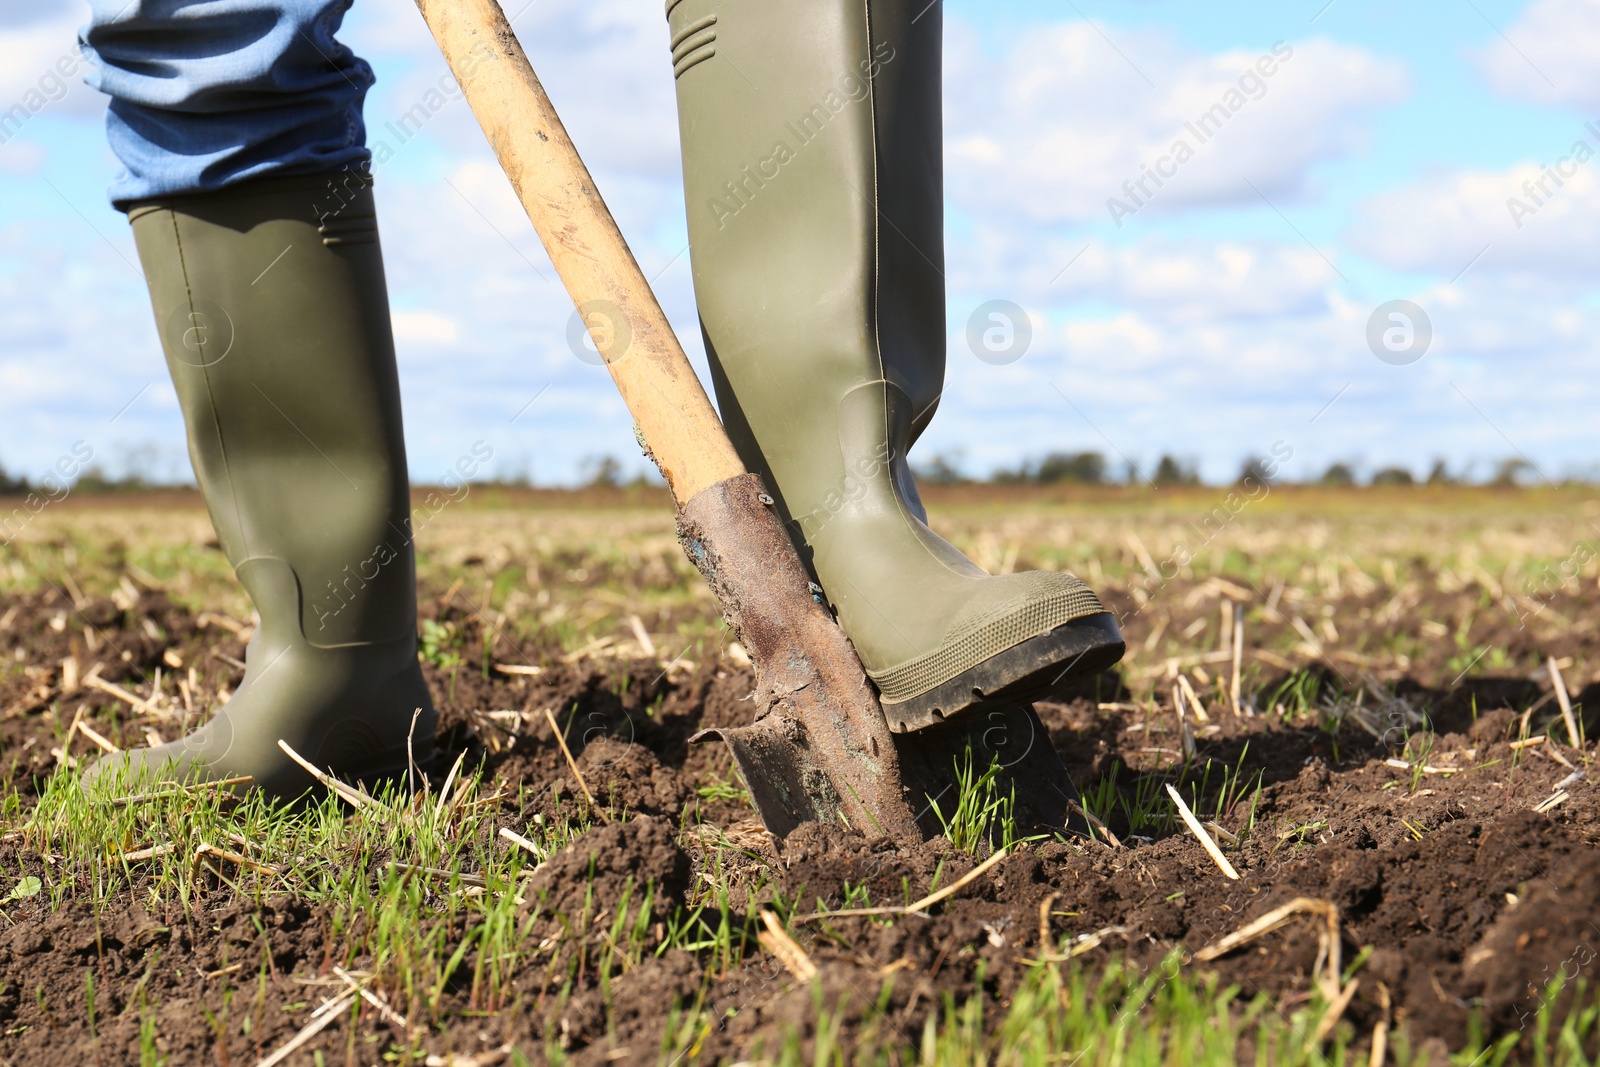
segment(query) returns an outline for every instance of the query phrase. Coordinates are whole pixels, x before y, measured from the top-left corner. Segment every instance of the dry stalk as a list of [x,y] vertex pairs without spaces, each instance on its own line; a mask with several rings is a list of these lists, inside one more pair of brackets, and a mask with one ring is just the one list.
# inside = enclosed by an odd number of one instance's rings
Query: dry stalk
[[80,719],[77,723],[77,730],[91,741],[108,753],[114,754],[120,752],[120,748],[107,738],[91,727],[87,722]]
[[1303,617],[1296,615],[1291,618],[1291,624],[1304,640],[1306,647],[1310,649],[1312,656],[1323,657],[1325,653],[1322,643],[1308,625]]
[[323,785],[354,806],[371,810],[383,814],[392,814],[389,809],[361,790],[341,782],[317,768],[297,752],[285,740],[279,739],[278,745],[282,751]]
[[1307,1049],[1320,1045],[1326,1039],[1345,1012],[1353,996],[1360,984],[1360,978],[1352,980],[1332,1001],[1307,1045]]
[[1554,691],[1559,704],[1572,746],[1582,752],[1583,746],[1581,734],[1575,719],[1569,694],[1558,663],[1554,657],[1549,657],[1547,664]]
[[616,642],[616,637],[607,635],[596,639],[563,657],[563,661],[567,663],[575,663],[585,657],[601,651],[607,649]]
[[242,635],[249,625],[225,616],[210,612],[202,612],[196,619],[196,627],[203,629],[209,626],[215,626],[228,631],[237,636]]
[[82,680],[82,684],[113,696],[143,713],[158,716],[163,713],[149,701],[112,682],[107,681],[92,672]]
[[545,670],[542,666],[495,663],[492,668],[499,673],[515,676],[535,677],[543,674]]
[[195,862],[199,862],[205,856],[213,856],[241,867],[272,875],[281,873],[280,869],[272,865],[259,862],[237,853],[202,842],[196,849]]
[[[1211,945],[1198,951],[1193,958],[1201,963],[1217,959],[1278,929],[1297,914],[1312,914],[1322,916],[1328,921],[1332,930],[1338,931],[1338,915],[1336,907],[1329,901],[1316,898],[1300,897],[1268,912]],[[1336,936],[1333,943],[1338,943]]]
[[242,661],[218,650],[211,650],[209,655],[241,672],[245,671],[248,669],[246,664]]
[[1388,1031],[1391,1023],[1391,1000],[1388,987],[1380,981],[1377,986],[1379,1003],[1383,1014],[1381,1020],[1375,1025],[1369,1054],[1368,1067],[1381,1067],[1385,1060],[1387,1052]]
[[591,810],[599,814],[604,821],[609,822],[609,816],[597,806],[590,790],[551,711],[546,707],[544,714],[575,778]]
[[1564,791],[1558,791],[1532,808],[1535,813],[1547,813],[1560,805],[1570,798],[1570,794]]
[[366,985],[370,978],[359,979],[338,965],[333,965],[332,970],[334,974],[346,983],[350,990],[372,1005],[382,1018],[404,1031],[409,1031],[410,1023],[390,1007],[386,1000],[369,990]]
[[161,844],[137,850],[107,857],[108,863],[125,862],[137,862],[151,860],[170,853],[173,849],[172,844]]
[[951,884],[926,896],[920,900],[908,906],[873,907],[821,912],[796,917],[791,920],[792,924],[827,919],[868,916],[883,916],[921,914],[924,910],[950,897],[995,866],[1009,854],[1009,849],[1000,849],[985,861]]
[[464,885],[479,888],[487,888],[487,881],[483,876],[440,868],[405,863],[397,861],[391,861],[388,866],[403,873],[413,873],[435,877],[456,878]]
[[1063,959],[1071,959],[1088,952],[1099,946],[1108,938],[1114,935],[1125,935],[1131,932],[1131,927],[1117,925],[1103,928],[1075,938],[1072,946],[1065,954]]
[[1177,677],[1177,681],[1190,705],[1194,710],[1197,721],[1203,724],[1210,722],[1209,717],[1203,705],[1185,674],[1179,673]]
[[1155,651],[1170,622],[1170,616],[1162,616],[1143,641],[1143,650],[1150,653]]
[[1280,670],[1291,671],[1298,669],[1294,662],[1284,657],[1265,649],[1252,649],[1252,655],[1270,666]]
[[1236,881],[1241,877],[1236,870],[1201,824],[1173,786],[1168,783],[1166,790],[1176,806],[1180,816],[1193,834],[1200,842],[1225,876]]
[[91,602],[86,597],[70,572],[62,571],[62,582],[70,596],[73,606],[81,612]]
[[219,788],[229,788],[233,786],[253,783],[253,776],[244,775],[212,781],[189,784],[175,783],[170,787],[150,792],[131,794],[114,798],[109,802],[115,805],[124,805],[184,795],[190,795],[205,790]]
[[1113,925],[1078,936],[1071,941],[1071,947],[1064,952],[1052,954],[1042,954],[1037,960],[1023,961],[1029,963],[1057,963],[1070,960],[1095,949],[1111,936],[1120,935],[1125,936],[1132,932],[1132,927]]
[[429,1054],[424,1061],[424,1067],[494,1067],[510,1057],[513,1047],[508,1043],[474,1054]]
[[1159,582],[1164,581],[1159,568],[1150,552],[1137,534],[1130,531],[1126,536],[1126,543],[1142,567],[1149,576]]
[[435,806],[429,824],[431,830],[437,830],[439,819],[446,807],[451,787],[460,771],[466,754],[464,749],[453,764],[440,788],[438,801]]
[[[1184,715],[1184,702],[1183,689],[1175,685],[1172,690],[1173,706],[1177,721],[1182,753],[1185,758],[1191,760],[1195,758],[1197,750],[1193,734]],[[1197,711],[1197,715],[1204,713]]]
[[1070,809],[1083,816],[1090,826],[1100,831],[1104,836],[1108,844],[1114,848],[1123,848],[1122,844],[1104,823],[1092,814],[1077,801],[1069,801],[1068,805]]
[[649,659],[657,658],[657,648],[646,630],[642,621],[637,614],[630,614],[626,620],[645,657]]
[[262,851],[262,846],[255,842],[247,838],[243,835],[231,830],[224,830],[224,835],[230,839],[234,844],[247,851]]
[[499,837],[529,852],[537,861],[542,862],[545,858],[536,844],[529,839],[518,834],[506,827],[501,827],[498,832]]
[[1009,849],[1005,848],[996,851],[993,855],[960,878],[946,887],[928,895],[903,909],[908,913],[921,911],[951,896],[1001,862],[1009,853]]
[[1574,769],[1573,772],[1554,785],[1553,789],[1556,791],[1563,791],[1583,780],[1586,776],[1587,772],[1583,770]]
[[1059,897],[1060,893],[1051,893],[1039,904],[1039,942],[1041,950],[1050,943],[1050,912],[1055,902]]
[[1576,765],[1563,755],[1555,743],[1550,743],[1536,750],[1539,754],[1565,767],[1570,771],[1578,770]]
[[285,1060],[329,1025],[347,1008],[356,1000],[356,994],[350,993],[324,1006],[314,1013],[311,1021],[286,1043],[273,1053],[259,1061],[256,1067],[271,1067]]
[[794,978],[802,982],[810,982],[818,973],[817,967],[804,950],[784,929],[782,923],[772,911],[762,908],[760,917],[765,928],[757,933],[758,942],[776,957]]
[[76,767],[76,760],[71,757],[69,752],[73,737],[81,723],[84,714],[85,706],[81,703],[76,710],[72,721],[60,746],[51,750],[57,756],[58,764],[70,768]]
[[1241,681],[1244,640],[1244,617],[1242,604],[1233,604],[1233,611],[1231,679],[1229,692],[1233,713],[1238,716],[1243,714],[1241,700]]
[[1555,698],[1556,692],[1554,688],[1550,692],[1543,695],[1524,712],[1519,721],[1519,736],[1526,736],[1532,716],[1546,704]]
[[[1450,775],[1461,773],[1464,768],[1440,767],[1426,763],[1422,768],[1422,774],[1435,774]],[[1414,769],[1414,765],[1398,758],[1389,758],[1384,761],[1385,765],[1391,768],[1410,771]]]

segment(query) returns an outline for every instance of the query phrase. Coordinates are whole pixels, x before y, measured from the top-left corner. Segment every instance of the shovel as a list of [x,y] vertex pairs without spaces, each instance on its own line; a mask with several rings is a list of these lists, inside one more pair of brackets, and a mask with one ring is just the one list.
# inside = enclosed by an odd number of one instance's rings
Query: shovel
[[496,0],[417,0],[417,4],[593,339],[631,414],[646,453],[660,469],[676,504],[678,540],[719,599],[728,623],[755,664],[758,717],[752,726],[704,730],[692,740],[722,739],[730,748],[763,823],[780,839],[805,821],[833,823],[911,844],[942,832],[967,787],[992,766],[1000,768],[992,797],[1011,800],[1018,827],[1066,828],[1078,798],[1042,723],[1029,704],[959,720],[913,734],[893,734],[853,647],[810,590],[809,578],[759,477],[745,469],[662,310]]

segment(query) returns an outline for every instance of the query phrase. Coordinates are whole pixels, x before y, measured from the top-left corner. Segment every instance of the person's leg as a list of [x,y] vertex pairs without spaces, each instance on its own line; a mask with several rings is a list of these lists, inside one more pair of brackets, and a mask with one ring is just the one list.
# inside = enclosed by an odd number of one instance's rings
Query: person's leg
[[905,455],[933,415],[943,389],[945,320],[942,227],[940,7],[923,0],[680,0],[668,4],[696,294],[721,412],[744,462],[764,476],[791,522],[791,531],[877,687],[892,729],[913,731],[982,706],[1047,696],[1075,677],[1116,663],[1124,647],[1114,619],[1082,583],[1068,574],[1037,572],[991,577],[928,528]]
[[[416,655],[416,593],[399,391],[375,212],[360,139],[360,99],[371,73],[327,36],[309,47],[343,58],[329,71],[345,88],[313,76],[299,37],[334,28],[346,4],[237,3],[232,14],[192,24],[177,3],[135,5],[136,18],[91,26],[86,36],[107,63],[99,83],[113,92],[112,141],[128,169],[112,192],[130,216],[169,370],[184,414],[193,466],[222,546],[260,615],[240,688],[210,723],[182,740],[107,757],[90,769],[89,779],[146,771],[169,777],[221,778],[248,775],[272,796],[295,797],[314,783],[279,747],[279,741],[343,778],[371,781],[432,763],[435,715]],[[353,136],[356,153],[338,173],[323,172]]]

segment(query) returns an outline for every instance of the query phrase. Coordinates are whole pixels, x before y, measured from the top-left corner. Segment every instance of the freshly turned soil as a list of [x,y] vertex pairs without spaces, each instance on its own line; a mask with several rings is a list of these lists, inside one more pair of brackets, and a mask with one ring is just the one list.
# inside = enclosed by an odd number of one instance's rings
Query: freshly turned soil
[[[1459,772],[1414,775],[1383,762],[1399,753],[1348,720],[1335,736],[1309,720],[1288,725],[1268,708],[1246,718],[1215,710],[1198,752],[1263,782],[1251,833],[1229,856],[1242,878],[1230,882],[1182,826],[1137,836],[1120,810],[1108,820],[1123,847],[1083,839],[1027,843],[926,916],[837,918],[796,927],[829,1004],[848,1003],[843,1041],[863,1027],[888,973],[895,979],[882,1011],[902,1034],[917,1035],[946,992],[970,996],[980,975],[995,1019],[1039,955],[1058,951],[1061,937],[1111,931],[1079,960],[1092,969],[1115,955],[1152,969],[1177,950],[1195,952],[1296,896],[1330,901],[1338,910],[1344,962],[1371,946],[1345,1019],[1364,1035],[1390,1015],[1411,1031],[1413,1048],[1459,1048],[1475,1012],[1492,1035],[1529,1027],[1543,986],[1559,973],[1593,978],[1600,947],[1600,796],[1590,775],[1548,813],[1533,811],[1571,771],[1543,748],[1576,762],[1553,700],[1536,710],[1526,730],[1552,740],[1514,751],[1524,711],[1548,690],[1548,681],[1520,675],[1452,677],[1447,640],[1384,684],[1388,706],[1426,710],[1435,736],[1426,763]],[[536,1061],[557,1046],[579,1063],[654,1062],[674,1004],[700,1004],[720,1024],[705,1036],[700,1062],[742,1059],[815,1022],[814,995],[751,940],[733,967],[675,950],[656,953],[668,924],[704,895],[713,827],[738,847],[718,850],[740,922],[780,893],[803,913],[852,903],[899,904],[958,877],[981,861],[937,839],[909,851],[832,826],[806,824],[780,844],[760,830],[747,803],[700,790],[736,779],[725,750],[687,743],[702,726],[746,723],[754,711],[749,670],[714,661],[677,674],[647,661],[565,662],[557,650],[522,648],[545,672],[532,677],[427,668],[441,707],[439,779],[459,753],[504,790],[502,826],[571,818],[583,809],[575,781],[542,713],[555,713],[590,789],[618,817],[595,825],[524,882],[524,907],[548,948],[526,961],[494,1018],[473,1003],[470,980],[444,993],[449,1032],[414,1032],[412,1046],[493,1063],[509,1043]],[[330,970],[349,931],[336,937],[329,909],[287,895],[245,900],[215,882],[184,908],[137,891],[97,911],[85,888],[52,911],[49,892],[0,907],[0,1065],[139,1062],[141,1019],[154,1019],[157,1048],[174,1063],[251,1063],[289,1040],[323,998],[343,992]],[[0,617],[16,609],[0,641],[13,669],[0,676],[0,768],[26,801],[57,765],[51,750],[78,710],[116,703],[99,691],[56,692],[63,658],[144,693],[168,651],[222,685],[238,685],[242,640],[148,591],[130,606],[95,600],[80,609],[52,593],[0,599]],[[1073,701],[1039,707],[1054,744],[1085,791],[1114,772],[1125,796],[1143,779],[1174,782],[1178,739],[1169,703],[1154,714],[1133,704],[1114,671],[1086,683]],[[1313,989],[1322,922],[1305,916],[1213,962],[1184,964],[1289,1009]],[[407,1036],[371,1011],[334,1022],[291,1062],[371,1062]],[[1471,642],[1592,663],[1600,638],[1582,628],[1540,645],[1512,619],[1483,614]],[[601,990],[595,967],[620,904],[639,907],[651,888],[643,958]],[[53,860],[0,839],[1,891],[26,872],[48,877]],[[1323,692],[1351,695],[1370,678],[1338,661],[1321,665]],[[1175,584],[1163,594],[1178,625],[1215,610]],[[129,708],[95,721],[122,744],[142,743]],[[1600,596],[1591,589],[1558,605],[1569,618],[1595,618]],[[1600,685],[1578,695],[1589,736],[1600,736]],[[1370,621],[1389,595],[1382,590],[1339,607]],[[1438,593],[1407,618],[1448,619],[1455,606]],[[1131,647],[1149,627],[1122,603]],[[1264,643],[1286,627],[1259,625],[1250,638]],[[483,712],[524,712],[514,729]],[[1249,812],[1235,809],[1223,823],[1242,831]],[[476,619],[446,615],[476,636]]]

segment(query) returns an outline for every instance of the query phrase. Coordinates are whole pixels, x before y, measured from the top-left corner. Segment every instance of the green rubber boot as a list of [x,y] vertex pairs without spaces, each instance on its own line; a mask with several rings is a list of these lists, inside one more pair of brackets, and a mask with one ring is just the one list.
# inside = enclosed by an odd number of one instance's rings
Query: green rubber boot
[[143,204],[129,212],[169,368],[185,418],[192,462],[221,545],[259,613],[240,688],[207,725],[179,741],[102,758],[88,771],[87,779],[152,773],[161,778],[217,780],[248,774],[269,795],[294,799],[316,783],[279,748],[279,741],[343,780],[369,782],[405,775],[411,760],[425,769],[433,758],[435,713],[417,658],[415,573],[399,393],[386,290],[370,184],[346,175],[261,180],[216,192]]
[[1124,646],[1115,620],[1080,580],[1060,572],[990,576],[930,529],[907,464],[907,452],[932,417],[943,386],[945,347],[942,211],[941,8],[920,0],[668,0],[695,290],[719,405],[739,454],[776,494],[800,549],[877,688],[893,731],[916,730],[983,707],[1047,697],[1075,677],[1103,670],[1120,659]]

